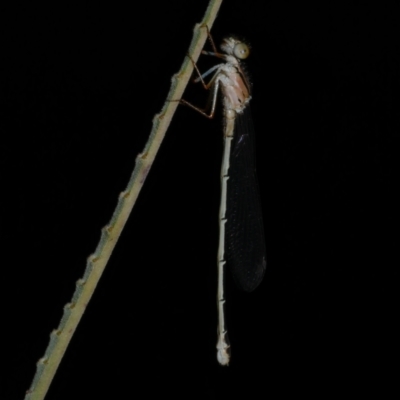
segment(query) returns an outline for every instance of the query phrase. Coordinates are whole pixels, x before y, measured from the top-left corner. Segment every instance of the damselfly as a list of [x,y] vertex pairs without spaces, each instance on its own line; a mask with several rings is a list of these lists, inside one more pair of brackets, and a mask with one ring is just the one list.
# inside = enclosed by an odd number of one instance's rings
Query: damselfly
[[[241,65],[241,60],[247,58],[250,52],[247,44],[233,37],[225,38],[221,45],[222,53],[218,52],[210,34],[209,38],[214,52],[205,51],[201,53],[223,59],[224,63],[217,64],[202,75],[193,61],[194,66],[199,76],[195,81],[201,82],[206,90],[211,89],[211,105],[208,111],[197,107],[185,100],[179,101],[210,119],[214,116],[218,91],[221,89],[224,111],[224,146],[221,173],[221,197],[219,217],[218,284],[217,302],[218,306],[218,326],[217,359],[221,365],[228,365],[230,360],[230,346],[226,326],[224,312],[225,297],[224,292],[224,272],[226,263],[232,272],[234,279],[240,288],[249,292],[254,290],[261,282],[266,268],[266,255],[262,214],[255,169],[255,162],[254,133],[249,104],[251,97],[251,86],[244,70]],[[212,79],[206,84],[203,79],[214,71]]]

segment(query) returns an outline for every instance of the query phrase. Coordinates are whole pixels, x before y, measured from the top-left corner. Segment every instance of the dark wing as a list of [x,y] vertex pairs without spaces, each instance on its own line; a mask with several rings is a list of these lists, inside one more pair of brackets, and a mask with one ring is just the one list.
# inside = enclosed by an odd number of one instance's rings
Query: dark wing
[[248,105],[243,112],[236,117],[230,157],[229,177],[227,187],[227,197],[225,249],[225,256],[228,267],[232,272],[235,281],[242,290],[251,292],[261,283],[266,267],[266,253],[262,213],[255,167],[255,155],[254,132],[250,109]]

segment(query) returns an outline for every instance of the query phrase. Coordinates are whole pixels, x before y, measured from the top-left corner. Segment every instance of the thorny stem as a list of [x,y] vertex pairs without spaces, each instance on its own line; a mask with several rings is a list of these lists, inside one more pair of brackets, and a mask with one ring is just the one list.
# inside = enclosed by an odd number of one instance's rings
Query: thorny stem
[[44,355],[37,363],[37,369],[30,388],[26,393],[25,400],[43,400],[70,341],[91,298],[139,194],[157,153],[164,138],[167,129],[179,103],[168,99],[180,99],[190,79],[193,69],[193,64],[190,59],[197,60],[199,56],[207,38],[207,31],[204,27],[211,28],[223,0],[211,0],[201,23],[195,25],[192,42],[189,49],[190,58],[186,57],[179,72],[172,77],[171,87],[164,105],[160,113],[155,115],[151,133],[143,151],[137,156],[135,166],[126,189],[121,193],[115,210],[109,223],[102,230],[100,241],[94,253],[88,257],[86,268],[83,277],[77,281],[75,292],[70,303],[65,306],[61,321],[57,329],[50,333],[50,341]]

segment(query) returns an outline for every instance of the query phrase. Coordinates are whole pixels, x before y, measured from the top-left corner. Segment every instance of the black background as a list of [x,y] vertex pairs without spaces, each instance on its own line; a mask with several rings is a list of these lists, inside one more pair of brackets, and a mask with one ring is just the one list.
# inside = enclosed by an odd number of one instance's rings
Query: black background
[[[233,360],[229,368],[218,367],[215,357],[216,327],[216,261],[218,234],[219,172],[222,146],[220,118],[210,122],[186,107],[179,107],[126,227],[58,371],[46,399],[131,398],[252,398],[263,395],[278,398],[291,394],[324,397],[328,393],[356,393],[389,387],[394,377],[393,363],[397,264],[394,247],[397,243],[395,162],[399,124],[399,28],[397,7],[353,1],[328,3],[268,1],[226,1],[211,32],[218,43],[225,34],[239,33],[253,45],[247,67],[254,85],[252,111],[257,137],[257,164],[266,233],[268,268],[262,285],[252,294],[240,293],[229,280],[227,309]],[[44,353],[51,330],[58,326],[64,304],[70,301],[77,279],[83,275],[87,256],[95,250],[102,226],[106,225],[151,129],[152,116],[160,110],[168,91],[172,74],[179,69],[191,40],[193,24],[201,20],[208,1],[175,1],[103,5],[71,2],[49,4],[17,3],[1,13],[0,103],[2,351],[1,399],[22,399],[34,376],[36,362]],[[184,97],[201,103],[201,88],[194,87]],[[209,59],[198,64],[204,70]]]

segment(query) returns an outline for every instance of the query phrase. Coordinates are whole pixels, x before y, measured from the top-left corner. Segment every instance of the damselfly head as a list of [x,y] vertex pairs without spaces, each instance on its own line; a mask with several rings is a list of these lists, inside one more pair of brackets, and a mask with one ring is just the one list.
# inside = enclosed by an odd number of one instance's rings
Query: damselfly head
[[221,46],[220,46],[222,51],[228,55],[231,55],[239,59],[245,59],[249,56],[250,52],[250,50],[249,46],[245,43],[239,40],[232,37],[228,37],[228,38],[223,39]]

